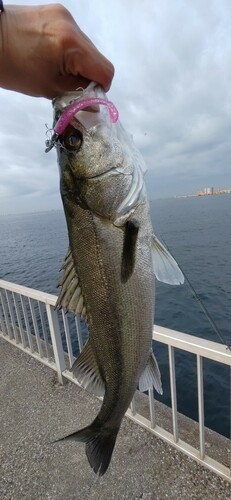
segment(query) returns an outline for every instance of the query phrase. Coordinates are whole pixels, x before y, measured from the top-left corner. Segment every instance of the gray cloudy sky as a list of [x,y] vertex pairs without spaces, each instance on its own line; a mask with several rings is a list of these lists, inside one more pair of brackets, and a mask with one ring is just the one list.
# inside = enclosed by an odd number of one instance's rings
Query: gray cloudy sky
[[[230,0],[71,0],[63,0],[63,4],[69,9],[80,26],[99,48],[115,65],[116,73],[109,96],[118,108],[123,125],[133,134],[135,142],[141,150],[148,166],[147,181],[150,199],[194,192],[207,186],[231,187],[231,37],[230,33],[231,19],[231,9]],[[32,98],[0,89],[1,115],[0,137],[1,157],[0,180],[0,214],[60,208],[59,183],[55,152],[44,153],[45,123],[51,126],[52,120],[51,102],[41,99]],[[24,4],[49,3],[23,0]],[[13,4],[22,4],[16,0]]]

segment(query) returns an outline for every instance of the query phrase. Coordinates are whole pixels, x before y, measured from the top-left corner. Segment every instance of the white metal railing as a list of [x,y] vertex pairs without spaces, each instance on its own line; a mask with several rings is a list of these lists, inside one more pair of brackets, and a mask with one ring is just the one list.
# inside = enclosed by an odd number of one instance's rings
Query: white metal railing
[[[205,358],[231,366],[231,352],[223,345],[180,332],[175,331],[155,325],[153,331],[153,339],[168,346],[171,400],[172,426],[172,432],[156,424],[156,403],[154,399],[153,390],[149,390],[148,398],[149,404],[149,418],[144,417],[136,409],[136,403],[134,399],[127,413],[131,419],[177,448],[231,482],[231,467],[206,455],[205,446],[204,404],[203,385],[203,359]],[[53,295],[8,282],[0,280],[0,336],[36,358],[56,371],[59,380],[62,384],[64,377],[78,384],[70,370],[77,352],[81,351],[84,343],[80,321],[79,317],[75,317],[55,309],[57,297]],[[184,441],[179,438],[176,379],[175,370],[175,348],[195,354],[197,365],[197,376],[199,449]]]
[[74,319],[60,311],[55,310],[55,306],[57,297],[53,295],[4,281],[0,279],[0,335],[52,368],[57,372],[58,378],[61,383],[63,382],[63,376],[67,374],[75,359],[73,351],[73,340],[71,336],[71,329],[77,340],[78,350],[81,351],[83,343],[79,316]]

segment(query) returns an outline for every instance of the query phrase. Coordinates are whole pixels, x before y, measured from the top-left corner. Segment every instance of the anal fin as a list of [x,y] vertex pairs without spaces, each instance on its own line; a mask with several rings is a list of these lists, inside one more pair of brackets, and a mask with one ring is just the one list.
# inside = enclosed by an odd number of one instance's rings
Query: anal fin
[[139,389],[142,393],[146,391],[154,386],[154,387],[159,394],[163,394],[160,371],[158,365],[157,361],[153,353],[151,351],[150,357],[145,369],[141,375],[139,382]]

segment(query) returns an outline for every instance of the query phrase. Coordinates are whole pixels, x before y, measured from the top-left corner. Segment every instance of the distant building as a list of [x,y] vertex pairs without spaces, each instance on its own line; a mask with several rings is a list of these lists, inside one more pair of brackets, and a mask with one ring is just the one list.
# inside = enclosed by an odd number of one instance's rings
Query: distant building
[[204,189],[204,193],[202,194],[209,195],[213,195],[214,193],[214,187],[207,187],[205,188]]

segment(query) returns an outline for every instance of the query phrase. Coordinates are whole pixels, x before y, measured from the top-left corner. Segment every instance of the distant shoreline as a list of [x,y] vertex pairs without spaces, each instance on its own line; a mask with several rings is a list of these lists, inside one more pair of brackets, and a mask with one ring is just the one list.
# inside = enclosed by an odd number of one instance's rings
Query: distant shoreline
[[223,190],[225,191],[209,193],[204,193],[202,192],[194,194],[180,195],[176,195],[175,198],[183,198],[200,197],[204,197],[202,196],[208,197],[219,196],[224,195],[231,194],[231,190]]

